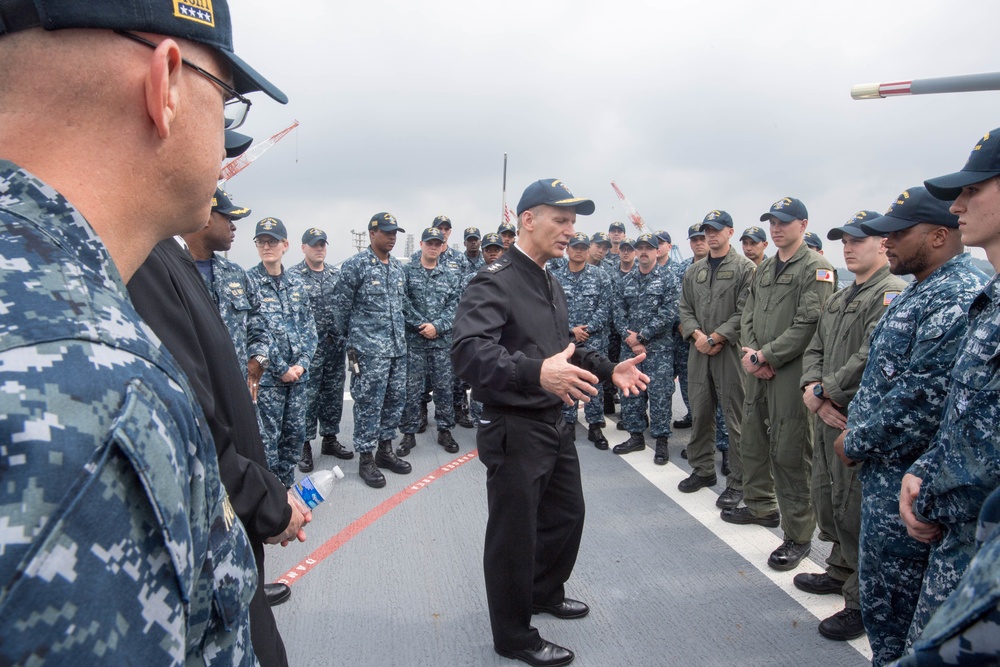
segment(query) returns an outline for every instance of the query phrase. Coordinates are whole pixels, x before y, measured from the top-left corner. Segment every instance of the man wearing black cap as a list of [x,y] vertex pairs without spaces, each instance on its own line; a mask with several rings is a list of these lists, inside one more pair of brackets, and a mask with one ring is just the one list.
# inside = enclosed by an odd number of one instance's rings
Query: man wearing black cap
[[884,239],[867,233],[861,226],[876,221],[880,214],[862,209],[844,225],[828,232],[828,240],[842,240],[846,267],[855,274],[855,283],[831,296],[824,306],[813,337],[803,356],[802,393],[804,404],[815,416],[811,495],[821,540],[833,543],[825,571],[819,574],[800,573],[792,580],[797,588],[815,594],[843,594],[846,608],[820,622],[818,632],[829,639],[846,642],[865,633],[861,612],[858,578],[858,545],[861,516],[861,490],[856,468],[844,466],[837,458],[832,445],[846,427],[849,403],[857,391],[868,355],[868,342],[872,332],[891,302],[900,294],[906,283],[890,273]]
[[730,462],[726,489],[716,502],[720,508],[735,507],[741,499],[743,482],[740,452],[740,440],[744,393],[740,365],[740,337],[741,317],[754,267],[752,263],[731,247],[733,220],[726,211],[715,210],[708,213],[700,226],[701,233],[707,237],[708,255],[696,262],[685,274],[679,308],[682,334],[690,343],[688,380],[693,414],[693,429],[687,451],[693,472],[677,486],[682,492],[690,493],[716,484],[714,448],[718,442],[718,411],[720,407],[727,427],[732,455],[724,455]]
[[769,567],[782,571],[794,569],[810,551],[815,522],[810,496],[812,437],[811,418],[801,399],[802,355],[811,340],[824,302],[835,291],[833,268],[826,259],[807,248],[802,240],[808,224],[806,206],[796,198],[783,198],[774,203],[760,221],[769,221],[771,236],[779,252],[759,265],[752,280],[741,323],[742,363],[746,376],[743,429],[739,448],[744,471],[744,507],[723,509],[722,520],[735,524],[782,525],[784,541],[768,558]]
[[944,416],[949,387],[949,373],[967,327],[966,309],[987,281],[964,253],[956,216],[948,212],[948,203],[933,198],[924,187],[913,187],[899,195],[884,216],[861,228],[869,234],[885,235],[890,271],[897,275],[913,274],[914,279],[893,302],[872,333],[867,362],[858,391],[850,403],[846,430],[833,445],[844,464],[863,463],[859,473],[862,495],[858,566],[861,610],[876,666],[885,664],[903,654],[914,615],[928,558],[928,545],[908,535],[899,519],[900,486],[907,469],[927,449]]
[[344,395],[346,341],[338,334],[333,303],[333,293],[341,270],[325,262],[328,244],[326,232],[313,226],[303,233],[301,249],[305,259],[291,268],[290,272],[298,275],[308,295],[315,322],[318,342],[309,370],[306,391],[305,440],[298,468],[305,473],[313,471],[313,457],[310,441],[318,435],[322,437],[321,453],[345,460],[353,459],[354,453],[343,446],[338,440]]
[[584,510],[579,463],[570,430],[563,419],[562,406],[595,395],[594,382],[612,377],[626,395],[645,387],[646,377],[635,369],[644,356],[614,366],[593,350],[577,350],[570,341],[566,301],[561,286],[546,272],[545,261],[562,255],[573,235],[576,214],[589,215],[595,210],[592,201],[574,197],[561,181],[547,178],[527,187],[517,207],[521,232],[517,243],[501,259],[482,270],[467,287],[456,314],[452,355],[456,372],[472,385],[473,396],[484,404],[477,440],[480,457],[486,468],[489,509],[484,552],[484,572],[496,653],[535,665],[554,666],[570,664],[575,654],[543,639],[531,624],[531,613],[548,613],[560,618],[581,618],[590,611],[586,604],[565,597],[564,584],[572,572],[582,535]]
[[382,212],[374,215],[368,223],[370,246],[343,263],[334,298],[340,334],[347,339],[351,394],[354,401],[354,447],[359,453],[359,475],[370,488],[383,488],[387,480],[378,468],[385,468],[397,474],[408,474],[413,469],[409,463],[398,458],[392,447],[405,404],[406,382],[406,351],[404,306],[406,281],[400,262],[390,254],[395,245],[397,233],[401,231],[393,214]]
[[751,226],[744,231],[740,238],[744,255],[758,266],[766,259],[765,251],[768,244],[766,233],[760,226]]
[[503,243],[504,250],[507,251],[512,243],[513,243],[517,235],[517,228],[512,222],[503,222],[498,227],[497,233],[500,237]]
[[464,287],[485,263],[481,249],[481,242],[482,236],[479,229],[475,227],[467,227],[463,233],[463,240],[466,250],[464,255],[466,262],[465,273],[462,285]]
[[[233,54],[228,3],[218,0],[194,18],[174,10],[177,5],[136,0],[126,12],[108,3],[67,0],[3,1],[0,5],[0,243],[5,257],[0,270],[4,309],[0,324],[0,386],[18,389],[0,394],[0,441],[4,454],[0,522],[19,536],[6,540],[0,562],[4,620],[0,627],[0,663],[173,664],[211,660],[226,664],[251,663],[246,604],[257,583],[249,543],[221,485],[215,451],[188,380],[139,318],[124,289],[157,242],[204,226],[224,150],[224,102],[232,96],[244,116],[247,93],[262,89],[284,102],[284,96]],[[136,215],[136,184],[142,184],[142,215]]]
[[260,220],[256,225],[254,241],[261,262],[247,272],[260,294],[261,312],[267,319],[272,343],[268,368],[263,374],[258,393],[258,403],[269,468],[288,488],[294,483],[294,468],[299,460],[306,429],[306,386],[308,374],[317,345],[316,325],[305,286],[298,273],[284,270],[281,260],[289,247],[285,225],[277,218],[270,217]]
[[609,225],[608,236],[611,242],[611,247],[608,254],[607,259],[617,269],[620,259],[620,242],[626,238],[626,229],[625,224],[619,221],[615,221]]
[[[941,425],[927,452],[914,462],[903,479],[900,497],[901,516],[911,536],[932,544],[920,598],[907,641],[912,644],[933,612],[953,590],[976,550],[976,518],[987,496],[1000,485],[1000,407],[997,400],[998,373],[996,356],[1000,343],[1000,300],[997,296],[997,274],[974,299],[968,311],[969,326],[950,372],[950,387]],[[954,199],[949,211],[957,216],[964,244],[983,248],[996,272],[1000,266],[1000,146],[1000,131],[994,130],[981,137],[961,171],[926,181],[927,190],[936,198],[946,201]]]

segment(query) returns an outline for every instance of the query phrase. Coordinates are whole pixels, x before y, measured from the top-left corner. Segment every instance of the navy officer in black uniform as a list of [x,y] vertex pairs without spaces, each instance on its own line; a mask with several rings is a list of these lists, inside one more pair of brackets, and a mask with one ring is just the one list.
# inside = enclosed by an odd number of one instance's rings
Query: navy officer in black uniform
[[573,234],[577,214],[590,215],[596,208],[592,201],[574,197],[560,180],[544,178],[527,187],[518,205],[519,229],[517,241],[502,258],[479,272],[466,289],[457,311],[453,329],[452,358],[456,374],[471,385],[474,399],[484,404],[476,440],[481,460],[488,467],[487,488],[489,511],[484,550],[484,574],[496,653],[535,665],[554,666],[570,664],[574,652],[542,639],[531,623],[531,613],[547,612],[560,618],[581,618],[590,611],[586,604],[565,597],[564,586],[575,564],[584,522],[584,504],[579,465],[572,429],[562,417],[562,405],[591,398],[596,382],[611,380],[627,395],[644,390],[649,379],[636,368],[644,354],[616,365],[594,350],[576,348],[570,341],[566,298],[558,282],[545,270],[546,261],[563,255]]

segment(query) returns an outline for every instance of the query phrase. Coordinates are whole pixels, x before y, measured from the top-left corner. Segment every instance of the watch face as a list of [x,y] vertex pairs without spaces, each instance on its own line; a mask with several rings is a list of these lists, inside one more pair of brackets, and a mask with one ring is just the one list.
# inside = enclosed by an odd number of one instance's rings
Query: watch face
[[814,395],[817,397],[822,397],[824,393],[824,389],[822,385],[817,383],[814,387]]

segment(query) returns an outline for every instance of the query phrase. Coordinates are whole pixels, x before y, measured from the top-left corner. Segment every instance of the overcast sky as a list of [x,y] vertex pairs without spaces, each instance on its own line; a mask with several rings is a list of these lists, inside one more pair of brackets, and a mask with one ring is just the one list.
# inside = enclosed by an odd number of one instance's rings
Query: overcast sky
[[[354,253],[349,230],[363,230],[374,212],[390,211],[408,233],[419,233],[437,215],[449,215],[458,230],[471,225],[492,232],[500,221],[503,153],[509,153],[507,201],[513,209],[525,186],[538,178],[560,177],[575,194],[596,201],[596,214],[578,218],[577,228],[591,234],[626,216],[609,184],[614,179],[652,228],[668,230],[689,257],[685,229],[713,209],[725,209],[734,217],[737,236],[782,196],[800,197],[809,208],[810,229],[820,233],[834,266],[844,265],[838,242],[825,241],[826,232],[864,208],[884,211],[899,192],[928,178],[959,169],[982,133],[1000,125],[1000,93],[992,92],[855,101],[848,94],[853,84],[1000,70],[1000,44],[993,33],[1000,17],[1000,3],[867,2],[594,2],[590,0],[478,3],[452,1],[335,3],[305,0],[278,5],[260,0],[232,0],[236,52],[288,93],[290,104],[281,106],[257,92],[244,132],[262,140],[299,119],[301,126],[225,186],[236,203],[254,210],[242,223],[230,257],[248,267],[258,261],[252,242],[254,222],[269,215],[284,220],[292,243],[285,266],[299,261],[301,232],[316,225],[331,237],[328,261],[339,262]],[[394,254],[402,255],[402,234]]]

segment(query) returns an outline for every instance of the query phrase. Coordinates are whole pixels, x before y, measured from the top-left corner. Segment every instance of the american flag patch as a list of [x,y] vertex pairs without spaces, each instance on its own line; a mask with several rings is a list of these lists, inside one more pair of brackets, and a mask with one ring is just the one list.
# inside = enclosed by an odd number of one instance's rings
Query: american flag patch
[[817,281],[833,283],[834,281],[834,275],[832,271],[824,269],[817,269],[816,274],[816,279]]
[[888,291],[884,293],[883,302],[883,306],[888,306],[898,295],[899,297],[900,292],[894,291]]

